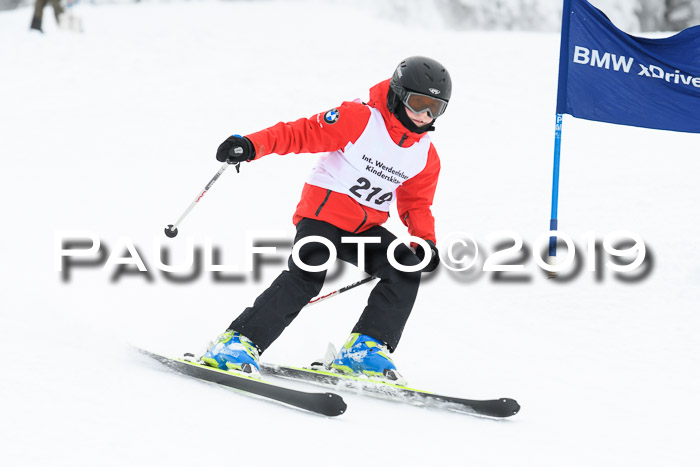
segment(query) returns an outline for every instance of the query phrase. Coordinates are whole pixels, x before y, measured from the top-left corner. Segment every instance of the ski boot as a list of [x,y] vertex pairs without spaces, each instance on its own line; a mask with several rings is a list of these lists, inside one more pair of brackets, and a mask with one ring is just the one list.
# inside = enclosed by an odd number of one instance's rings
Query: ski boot
[[201,361],[207,365],[224,370],[235,371],[240,372],[246,375],[261,378],[259,364],[258,365],[259,355],[257,347],[249,339],[237,332],[232,330],[228,330],[217,338],[217,340],[201,358]]
[[389,355],[389,351],[384,343],[364,334],[352,333],[331,364],[331,368],[341,373],[367,376],[371,379],[380,380],[400,385],[406,385],[406,381],[398,372],[395,365]]
[[37,17],[33,17],[31,22],[30,29],[31,30],[35,30],[43,34],[42,25],[42,19]]

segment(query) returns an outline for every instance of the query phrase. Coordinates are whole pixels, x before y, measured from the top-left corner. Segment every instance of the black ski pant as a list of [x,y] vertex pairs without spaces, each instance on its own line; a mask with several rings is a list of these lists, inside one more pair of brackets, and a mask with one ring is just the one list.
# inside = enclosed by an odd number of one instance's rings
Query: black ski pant
[[[367,304],[352,332],[368,335],[385,343],[392,352],[396,348],[415,301],[420,281],[420,272],[402,272],[392,267],[387,257],[387,248],[397,237],[379,225],[360,233],[354,233],[342,230],[326,222],[305,218],[297,224],[295,244],[307,236],[321,236],[332,242],[336,249],[338,259],[357,265],[358,245],[353,243],[341,243],[341,237],[378,237],[382,242],[365,244],[365,271],[380,279],[369,295]],[[305,305],[321,291],[327,271],[309,272],[297,266],[290,255],[288,266],[258,298],[252,307],[246,308],[240,316],[232,322],[229,328],[242,334],[254,342],[261,352],[265,351],[294,319]],[[321,243],[310,242],[300,248],[299,256],[305,265],[318,266],[325,264],[330,257],[329,249]],[[397,263],[407,266],[417,265],[419,261],[410,248],[400,243],[393,253]]]
[[36,0],[34,13],[33,17],[39,28],[41,27],[44,7],[49,3],[53,6],[54,14],[58,24],[60,16],[64,11],[62,7],[60,0]]

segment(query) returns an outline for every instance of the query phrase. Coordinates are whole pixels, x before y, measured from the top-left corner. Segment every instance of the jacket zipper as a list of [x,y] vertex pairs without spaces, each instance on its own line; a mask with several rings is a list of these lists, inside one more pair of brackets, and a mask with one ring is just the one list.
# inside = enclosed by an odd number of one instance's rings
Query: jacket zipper
[[315,214],[316,217],[318,217],[321,211],[325,205],[328,200],[332,190],[328,189],[325,197],[321,204],[319,206]]
[[360,206],[364,213],[364,218],[362,222],[360,224],[353,232],[353,233],[357,233],[360,228],[366,223],[367,219],[367,212],[361,204]]
[[398,144],[398,146],[402,147],[403,143],[404,143],[408,136],[407,133],[404,133],[401,138]]

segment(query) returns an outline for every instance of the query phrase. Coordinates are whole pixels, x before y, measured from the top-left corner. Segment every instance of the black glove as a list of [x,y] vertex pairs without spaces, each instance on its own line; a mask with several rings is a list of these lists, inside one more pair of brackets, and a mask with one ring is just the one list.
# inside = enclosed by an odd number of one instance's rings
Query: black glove
[[219,147],[216,154],[216,159],[220,162],[238,163],[248,161],[255,158],[255,149],[253,143],[248,138],[237,135],[233,135],[225,140]]
[[[432,255],[430,261],[420,272],[431,272],[435,270],[440,263],[440,259],[439,255],[438,250],[435,244],[432,240],[425,240],[430,247],[431,255]],[[422,262],[425,256],[425,250],[419,245],[417,245],[416,250],[416,255],[421,262]]]

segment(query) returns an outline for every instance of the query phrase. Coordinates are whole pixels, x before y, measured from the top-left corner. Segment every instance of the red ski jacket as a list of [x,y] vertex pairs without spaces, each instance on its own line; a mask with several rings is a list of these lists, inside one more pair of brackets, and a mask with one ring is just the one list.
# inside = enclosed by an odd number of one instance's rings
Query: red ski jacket
[[[389,79],[370,88],[370,100],[366,105],[358,102],[344,102],[337,110],[337,120],[332,124],[323,121],[328,112],[323,112],[308,118],[286,123],[281,122],[269,128],[247,135],[254,145],[257,159],[269,154],[310,153],[331,152],[341,150],[350,143],[354,144],[363,133],[370,118],[370,106],[380,111],[393,142],[402,147],[410,147],[424,135],[408,131],[387,108],[387,95],[389,88]],[[306,183],[303,189],[301,198],[293,218],[295,226],[303,217],[324,221],[349,232],[361,232],[373,226],[383,224],[388,219],[388,213],[362,205],[348,195]],[[432,204],[440,170],[440,161],[435,147],[430,143],[425,168],[415,176],[404,181],[396,190],[396,199],[399,216],[411,235],[436,242],[434,218],[430,209]]]

